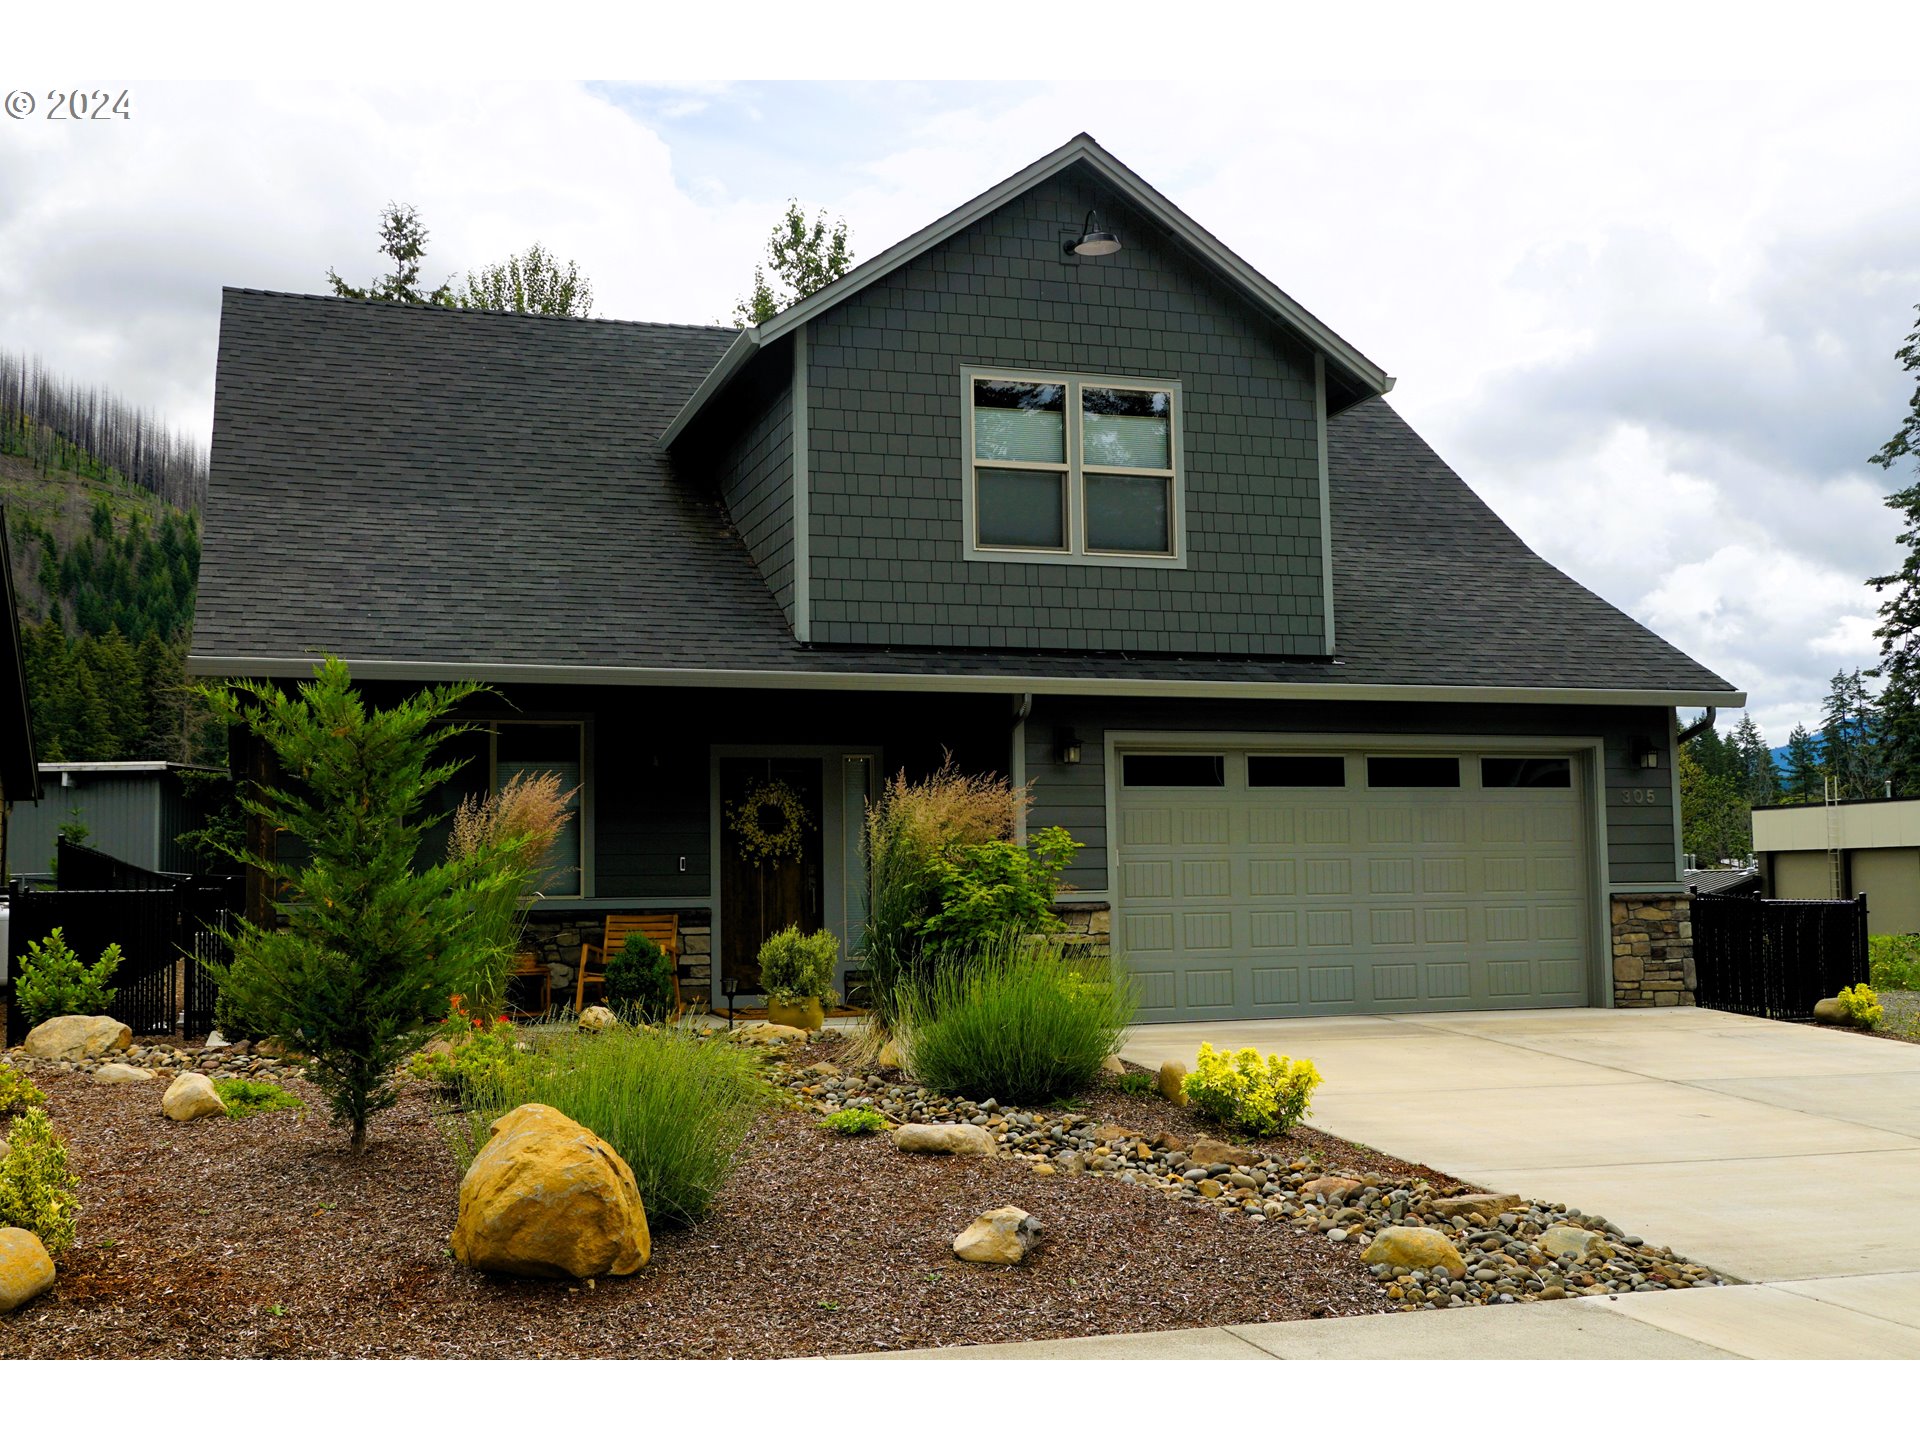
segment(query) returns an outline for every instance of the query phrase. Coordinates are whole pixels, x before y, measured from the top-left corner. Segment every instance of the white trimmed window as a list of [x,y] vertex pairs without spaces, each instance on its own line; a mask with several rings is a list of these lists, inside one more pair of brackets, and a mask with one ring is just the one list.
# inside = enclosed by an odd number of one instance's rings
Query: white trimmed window
[[561,793],[573,792],[567,804],[567,817],[548,860],[547,870],[533,881],[533,888],[544,898],[579,898],[585,894],[585,866],[582,811],[585,745],[583,724],[570,721],[500,721],[490,724],[490,771],[496,791],[518,776],[551,773],[558,777]]
[[1184,565],[1179,385],[1167,381],[968,370],[963,373],[970,450],[966,491],[967,557],[1099,564]]

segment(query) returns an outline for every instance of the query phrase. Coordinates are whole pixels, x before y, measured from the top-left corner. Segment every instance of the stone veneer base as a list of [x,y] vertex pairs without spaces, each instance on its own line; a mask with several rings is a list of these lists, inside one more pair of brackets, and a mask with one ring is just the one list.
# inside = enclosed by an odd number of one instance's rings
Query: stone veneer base
[[1695,1004],[1697,982],[1694,962],[1690,896],[1653,893],[1649,895],[1615,895],[1610,900],[1613,995],[1615,1007],[1638,1008]]

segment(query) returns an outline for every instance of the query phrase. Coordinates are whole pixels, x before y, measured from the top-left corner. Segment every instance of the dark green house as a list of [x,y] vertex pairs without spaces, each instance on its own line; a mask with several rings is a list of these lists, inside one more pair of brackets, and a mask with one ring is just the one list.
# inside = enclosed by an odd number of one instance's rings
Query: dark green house
[[[1064,824],[1082,842],[1069,911],[1137,971],[1151,1020],[1691,1001],[1672,766],[1676,707],[1743,704],[1734,688],[1533,554],[1392,411],[1388,375],[1083,135],[770,321],[749,331],[468,312],[234,290],[226,292],[193,669],[207,675],[301,676],[329,652],[375,689],[467,676],[495,687],[468,773],[488,784],[526,767],[579,778],[578,817],[537,933],[559,960],[607,913],[675,909],[689,938],[688,985],[752,989],[757,942],[790,918],[856,936],[866,905],[857,818],[883,775],[955,761],[1032,785],[1031,825]],[[746,864],[730,814],[770,792],[799,803],[806,855],[782,866]]]

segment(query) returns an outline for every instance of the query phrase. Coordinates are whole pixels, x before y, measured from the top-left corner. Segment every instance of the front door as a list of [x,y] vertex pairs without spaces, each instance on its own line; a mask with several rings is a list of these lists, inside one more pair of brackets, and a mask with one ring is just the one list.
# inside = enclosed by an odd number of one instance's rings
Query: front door
[[719,763],[721,810],[721,989],[756,995],[759,991],[758,951],[765,938],[792,924],[810,932],[823,928],[823,762],[818,758],[722,758]]

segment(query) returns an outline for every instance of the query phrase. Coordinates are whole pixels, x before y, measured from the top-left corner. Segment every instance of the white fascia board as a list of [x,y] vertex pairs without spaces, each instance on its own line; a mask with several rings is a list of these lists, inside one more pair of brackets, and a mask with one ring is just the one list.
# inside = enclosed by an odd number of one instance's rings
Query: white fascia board
[[[478,661],[466,663],[381,660],[339,657],[357,679],[605,686],[1009,694],[1160,698],[1606,705],[1611,706],[1744,706],[1747,697],[1741,692],[1337,683],[1300,681],[1153,679],[1036,676],[1023,674],[983,675],[544,665]],[[310,677],[319,656],[223,656],[190,654],[187,671],[197,676]]]
[[669,448],[711,397],[719,392],[746,363],[762,342],[757,328],[750,327],[741,331],[719,360],[684,404],[656,442],[661,449]]

